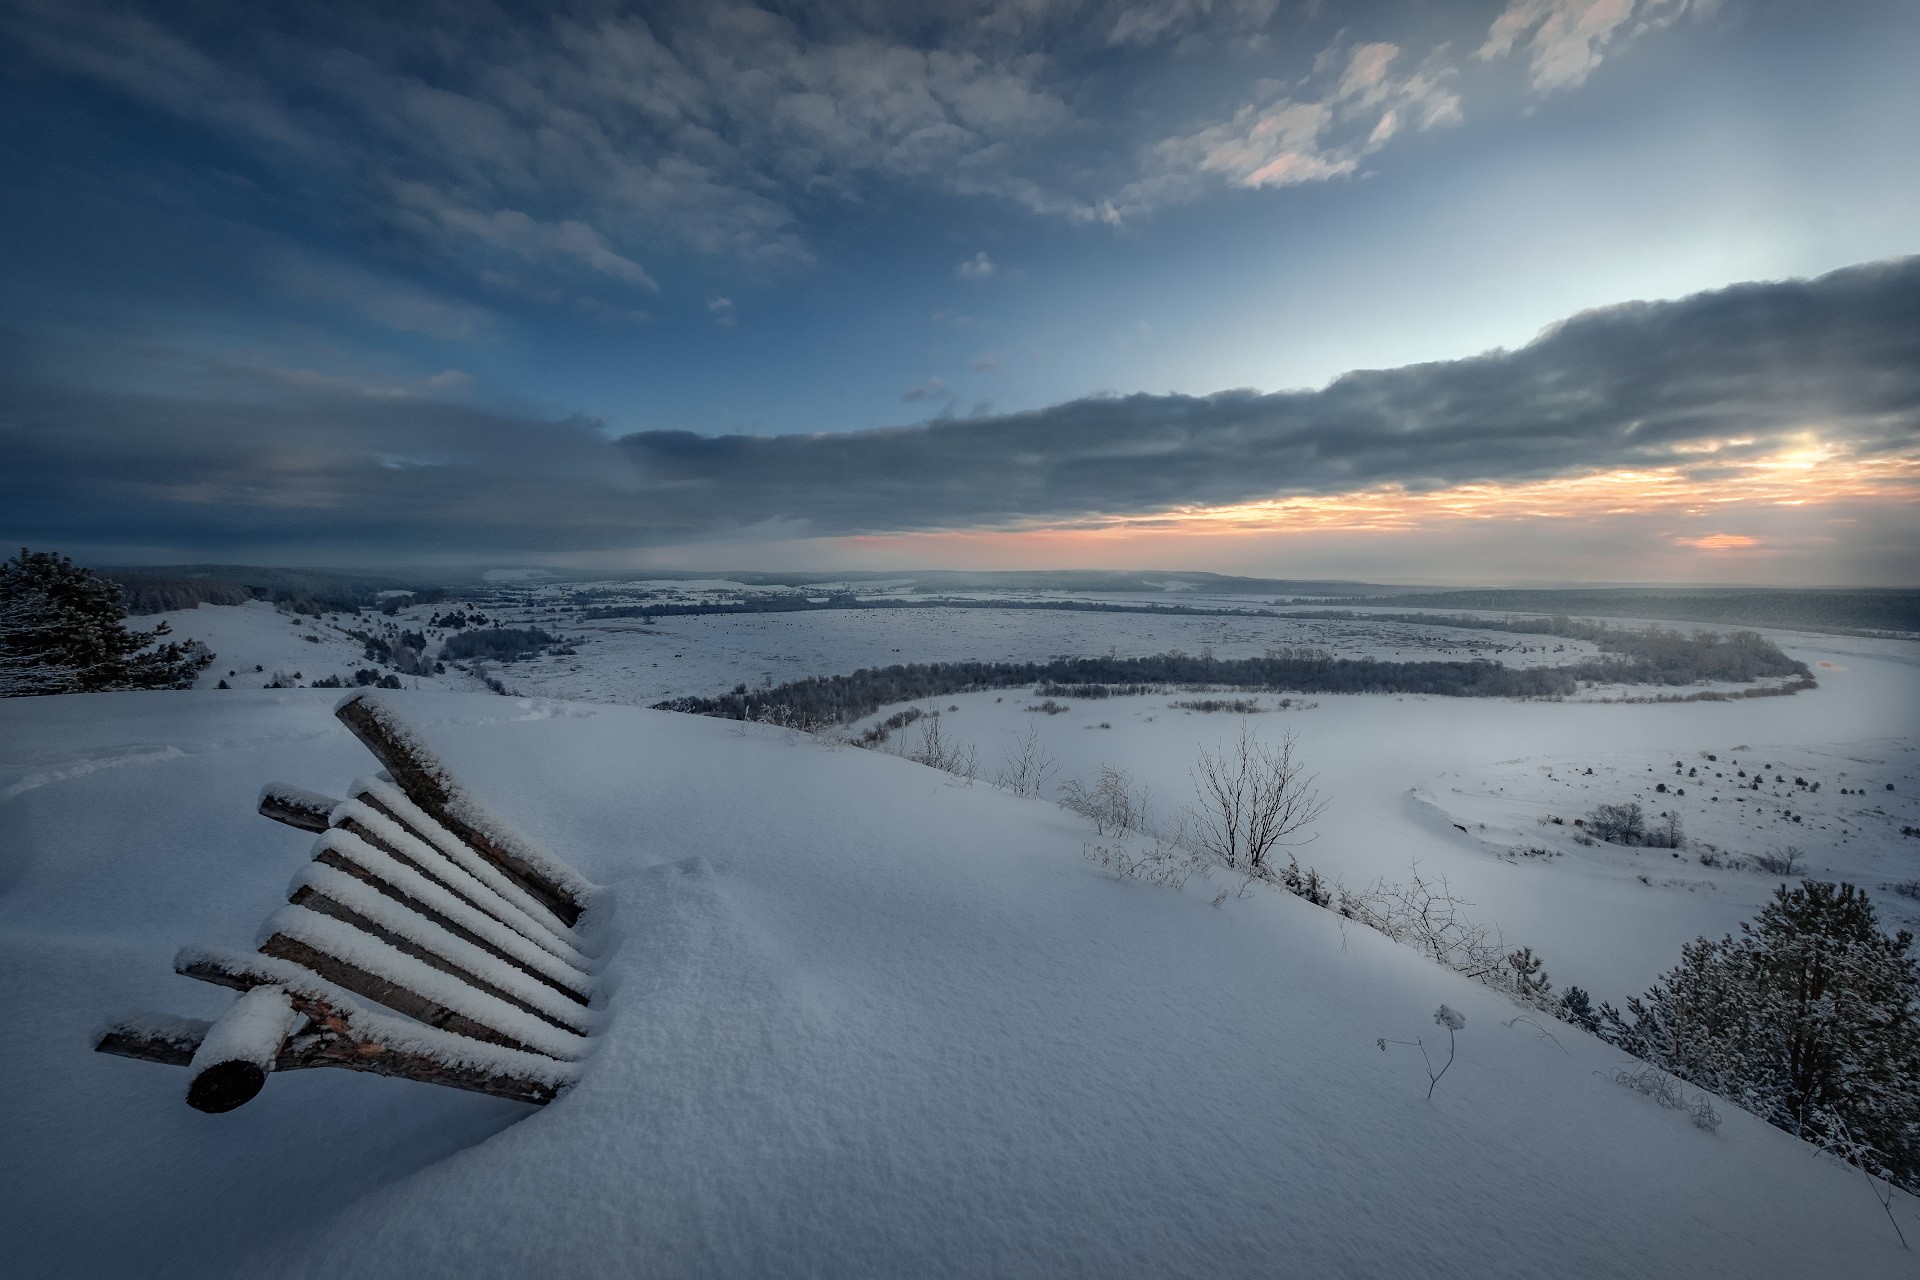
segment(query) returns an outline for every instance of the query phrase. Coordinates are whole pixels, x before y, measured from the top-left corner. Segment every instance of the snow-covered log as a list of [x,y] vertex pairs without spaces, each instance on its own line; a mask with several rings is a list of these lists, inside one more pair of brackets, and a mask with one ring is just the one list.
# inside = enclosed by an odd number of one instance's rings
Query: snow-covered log
[[96,1032],[94,1048],[97,1052],[185,1067],[191,1062],[212,1023],[204,1019],[185,1018],[143,1011],[124,1014],[110,1020]]
[[487,809],[463,787],[413,729],[397,716],[384,699],[362,692],[349,697],[336,708],[336,715],[366,745],[410,799],[451,833],[485,857],[569,926],[576,921],[594,887],[573,869]]
[[193,1074],[186,1097],[189,1105],[204,1112],[221,1113],[234,1109],[257,1096],[303,1017],[296,1012],[286,991],[279,986],[259,986],[241,994],[227,1012],[209,1026],[188,1065]]
[[[272,1064],[275,1071],[333,1067],[416,1080],[533,1104],[546,1104],[580,1075],[576,1064],[480,1041],[366,1008],[347,992],[299,965],[270,957],[208,948],[185,948],[177,955],[174,968],[185,976],[244,991],[269,985],[283,990],[293,1009],[308,1020],[308,1026],[285,1043]],[[189,1065],[214,1024],[201,1020],[138,1012],[109,1021],[96,1038],[97,1051],[172,1065]]]
[[344,825],[326,832],[318,843],[314,863],[350,876],[497,959],[513,965],[579,1004],[587,1004],[592,982],[587,973],[538,946],[491,915],[479,909],[398,856],[391,855]]
[[517,965],[451,933],[437,923],[358,878],[316,861],[305,866],[296,878],[288,901],[367,933],[403,953],[482,992],[555,1025],[585,1034],[591,1020],[582,1000],[562,993]]
[[341,802],[326,795],[285,783],[270,783],[261,790],[257,809],[262,815],[299,829],[317,832],[327,830],[330,812]]
[[332,823],[406,862],[537,945],[580,969],[590,965],[566,924],[498,870],[436,823],[389,783],[365,777],[352,784],[352,799],[333,812]]
[[352,925],[301,906],[289,906],[276,913],[262,929],[261,954],[297,964],[351,992],[424,1023],[479,1040],[573,1061],[585,1055],[586,1039],[478,989],[460,978],[444,972]]

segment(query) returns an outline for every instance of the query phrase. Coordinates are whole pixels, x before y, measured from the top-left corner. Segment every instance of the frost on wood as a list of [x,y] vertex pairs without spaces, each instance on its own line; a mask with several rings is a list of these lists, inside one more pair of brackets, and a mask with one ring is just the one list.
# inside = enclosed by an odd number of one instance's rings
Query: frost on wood
[[457,781],[419,735],[396,714],[383,698],[364,693],[351,696],[336,707],[336,714],[384,765],[398,786],[421,808],[512,877],[570,926],[590,897],[594,887],[569,866],[489,810]]

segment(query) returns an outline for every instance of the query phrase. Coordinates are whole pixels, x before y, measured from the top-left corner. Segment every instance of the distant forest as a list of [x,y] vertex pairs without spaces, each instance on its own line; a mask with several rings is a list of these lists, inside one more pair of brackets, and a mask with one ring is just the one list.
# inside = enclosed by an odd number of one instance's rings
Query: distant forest
[[1366,605],[1389,604],[1426,609],[1468,609],[1712,623],[1848,633],[1867,631],[1920,632],[1920,591],[1897,589],[1745,589],[1699,590],[1598,589],[1570,590],[1487,590],[1422,592],[1391,597],[1357,596],[1327,600],[1294,600],[1295,604]]
[[767,720],[810,728],[855,721],[887,705],[976,691],[1044,685],[1052,696],[1102,696],[1114,686],[1168,686],[1287,693],[1379,693],[1474,697],[1559,698],[1592,684],[1641,684],[1674,687],[1709,680],[1750,684],[1763,677],[1796,677],[1786,687],[1757,686],[1736,696],[1759,696],[1814,687],[1810,670],[1755,633],[1694,633],[1597,627],[1589,638],[1604,648],[1604,657],[1555,667],[1513,668],[1488,660],[1402,662],[1337,658],[1311,649],[1278,649],[1261,658],[1220,659],[1175,652],[1140,658],[1092,657],[1038,662],[941,662],[862,669],[845,676],[812,677],[752,692],[744,684],[719,697],[685,697],[655,704],[656,708],[740,720]]
[[390,578],[334,571],[222,565],[171,566],[162,571],[127,568],[101,570],[101,575],[119,584],[130,614],[143,615],[196,607],[200,604],[237,605],[256,598],[283,606],[294,612],[313,616],[334,612],[349,613],[382,604],[382,593],[401,590],[415,593],[407,598],[387,597],[395,606],[441,598],[446,592]]
[[746,614],[836,610],[907,609],[967,609],[1029,610],[1198,616],[1277,617],[1272,609],[1139,604],[1062,600],[984,600],[942,597],[927,599],[863,599],[851,594],[837,594],[817,599],[796,595],[773,595],[737,601],[705,603],[670,603],[588,608],[579,615],[581,620],[595,620],[724,614]]

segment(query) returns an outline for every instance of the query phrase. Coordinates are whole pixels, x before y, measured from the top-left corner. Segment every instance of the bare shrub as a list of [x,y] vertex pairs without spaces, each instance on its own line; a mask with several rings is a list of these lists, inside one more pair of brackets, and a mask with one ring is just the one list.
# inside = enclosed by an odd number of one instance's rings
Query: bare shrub
[[1696,1126],[1709,1132],[1717,1132],[1721,1121],[1706,1094],[1696,1091],[1691,1099],[1687,1098],[1679,1081],[1653,1065],[1643,1064],[1637,1067],[1616,1069],[1612,1075],[1614,1081],[1648,1095],[1664,1108],[1682,1110]]
[[1018,745],[1008,751],[1004,765],[993,781],[995,785],[1025,798],[1039,798],[1059,768],[1058,761],[1047,753],[1040,741],[1037,729],[1030,727]]
[[1788,846],[1779,854],[1765,853],[1755,853],[1748,855],[1749,859],[1757,869],[1767,874],[1788,877],[1794,875],[1797,867],[1803,856],[1803,851],[1795,846]]
[[1130,831],[1145,832],[1150,792],[1146,787],[1137,784],[1130,773],[1103,763],[1092,785],[1088,786],[1077,779],[1071,779],[1059,787],[1060,803],[1068,809],[1088,819],[1101,836]]
[[1584,819],[1585,828],[1595,839],[1616,844],[1640,844],[1645,836],[1645,818],[1638,802],[1628,802],[1623,804],[1598,804]]
[[[1179,891],[1194,874],[1203,872],[1207,864],[1206,855],[1183,846],[1181,830],[1170,835],[1155,835],[1137,845],[1122,831],[1119,839],[1110,844],[1083,845],[1083,857],[1113,871],[1120,877],[1137,879],[1153,885]],[[1223,889],[1212,905],[1219,907],[1224,900],[1227,892]]]
[[1213,751],[1203,750],[1193,774],[1198,801],[1194,824],[1196,846],[1227,867],[1266,879],[1273,872],[1272,857],[1278,848],[1311,840],[1295,838],[1324,811],[1325,802],[1319,799],[1297,757],[1295,735],[1288,733],[1277,750],[1256,738],[1249,726],[1243,724],[1239,736]]
[[1490,985],[1509,986],[1502,973],[1510,968],[1502,942],[1496,932],[1470,920],[1461,909],[1473,905],[1453,894],[1444,876],[1433,881],[1420,874],[1418,861],[1413,862],[1410,881],[1404,884],[1379,881],[1364,891],[1339,890],[1339,912],[1429,956],[1444,965]]
[[918,743],[906,752],[907,759],[960,776],[971,783],[978,774],[977,752],[972,745],[962,746],[946,740],[941,732],[941,713],[935,712],[924,717]]

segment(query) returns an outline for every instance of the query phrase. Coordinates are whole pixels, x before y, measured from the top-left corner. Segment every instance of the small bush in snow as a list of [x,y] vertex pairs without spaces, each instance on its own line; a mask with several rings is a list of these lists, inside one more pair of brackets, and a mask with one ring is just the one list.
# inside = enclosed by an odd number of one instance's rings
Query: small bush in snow
[[1150,791],[1145,787],[1137,784],[1130,773],[1102,763],[1092,786],[1073,778],[1058,788],[1062,806],[1090,820],[1100,835],[1132,831],[1145,832]]
[[1449,1051],[1447,1059],[1436,1071],[1422,1038],[1412,1042],[1389,1040],[1383,1037],[1377,1040],[1377,1045],[1383,1052],[1391,1045],[1406,1045],[1418,1048],[1421,1052],[1430,1082],[1427,1098],[1430,1102],[1437,1084],[1450,1068],[1456,1056],[1456,1033],[1466,1025],[1464,1016],[1443,1003],[1434,1015],[1434,1023],[1447,1029],[1449,1033]]
[[1691,1099],[1687,1098],[1678,1080],[1653,1066],[1644,1064],[1635,1068],[1619,1068],[1612,1073],[1614,1081],[1648,1095],[1664,1108],[1683,1110],[1697,1127],[1710,1132],[1717,1132],[1721,1121],[1706,1094],[1695,1091]]

